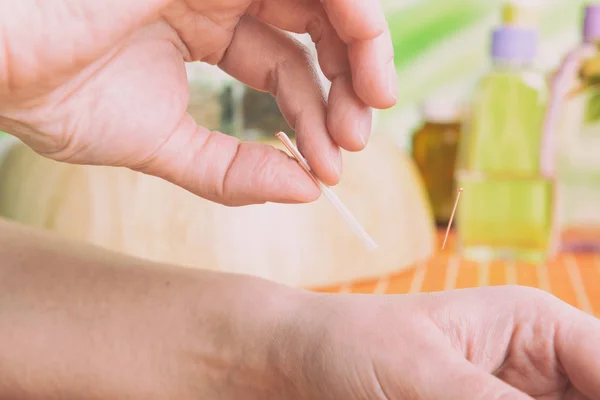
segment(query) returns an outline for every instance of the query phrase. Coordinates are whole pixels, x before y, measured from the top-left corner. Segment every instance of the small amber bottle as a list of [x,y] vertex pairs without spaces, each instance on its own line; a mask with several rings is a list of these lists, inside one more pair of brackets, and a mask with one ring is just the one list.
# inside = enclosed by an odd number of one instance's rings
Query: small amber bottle
[[412,151],[413,157],[423,179],[430,201],[436,222],[439,226],[444,226],[449,222],[455,198],[455,185],[454,174],[458,143],[463,113],[461,105],[457,101],[442,99],[432,99],[425,102],[421,108],[424,122],[414,134],[412,140]]

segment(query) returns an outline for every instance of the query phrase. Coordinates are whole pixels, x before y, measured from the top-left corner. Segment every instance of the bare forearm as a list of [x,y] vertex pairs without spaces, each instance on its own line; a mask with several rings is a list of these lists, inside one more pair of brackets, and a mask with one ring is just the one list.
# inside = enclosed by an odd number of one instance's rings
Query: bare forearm
[[[207,395],[235,375],[254,377],[252,382],[238,381],[237,385],[260,391],[272,377],[267,356],[270,336],[277,325],[275,320],[284,310],[293,296],[289,290],[260,280],[154,264],[118,255],[88,246],[66,242],[42,233],[0,221],[0,386],[0,399],[51,399],[88,398],[161,399],[170,398],[187,399],[192,393]],[[251,342],[254,352],[249,358],[243,343]],[[256,343],[246,340],[249,335],[258,339]],[[249,316],[245,306],[255,314]]]

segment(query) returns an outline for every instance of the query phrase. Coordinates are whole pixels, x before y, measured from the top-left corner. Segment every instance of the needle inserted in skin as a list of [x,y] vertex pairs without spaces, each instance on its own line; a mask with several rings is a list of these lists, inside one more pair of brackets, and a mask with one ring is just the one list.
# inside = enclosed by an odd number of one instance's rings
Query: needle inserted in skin
[[445,236],[442,247],[442,250],[444,250],[446,243],[451,227],[453,220],[461,194],[463,190],[463,188],[458,188],[458,193],[454,206],[449,222]]
[[301,166],[319,187],[323,195],[328,198],[328,199],[348,224],[353,232],[359,237],[370,251],[375,250],[378,246],[352,214],[337,196],[333,190],[319,180],[312,171],[308,163],[284,132],[278,132],[275,136],[279,139]]

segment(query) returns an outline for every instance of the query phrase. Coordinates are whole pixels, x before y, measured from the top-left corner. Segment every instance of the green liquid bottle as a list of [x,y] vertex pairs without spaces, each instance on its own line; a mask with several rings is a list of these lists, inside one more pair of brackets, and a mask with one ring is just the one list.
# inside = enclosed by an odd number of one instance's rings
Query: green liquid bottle
[[457,227],[460,249],[464,257],[481,261],[501,258],[537,262],[544,260],[553,249],[554,183],[552,179],[542,175],[540,162],[542,130],[548,94],[544,75],[531,67],[535,58],[537,42],[536,31],[531,29],[505,26],[493,31],[492,47],[493,69],[480,82],[474,96],[470,115],[461,136],[456,176],[458,185],[464,189],[457,211]]

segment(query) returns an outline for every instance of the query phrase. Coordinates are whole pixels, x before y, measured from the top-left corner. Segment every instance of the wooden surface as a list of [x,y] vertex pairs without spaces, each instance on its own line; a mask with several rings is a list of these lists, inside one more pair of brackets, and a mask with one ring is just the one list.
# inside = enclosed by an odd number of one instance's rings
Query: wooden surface
[[[426,262],[416,265],[409,269],[374,280],[350,283],[331,287],[314,289],[321,292],[338,292],[376,294],[400,294],[437,291],[471,287],[509,285],[515,284],[539,288],[552,293],[561,299],[587,312],[600,317],[600,254],[561,254],[556,258],[539,265],[523,263],[496,261],[488,263],[480,263],[464,260],[455,254],[455,238],[451,235],[445,251],[439,250],[436,256]],[[439,249],[443,238],[441,230],[438,235]]]

